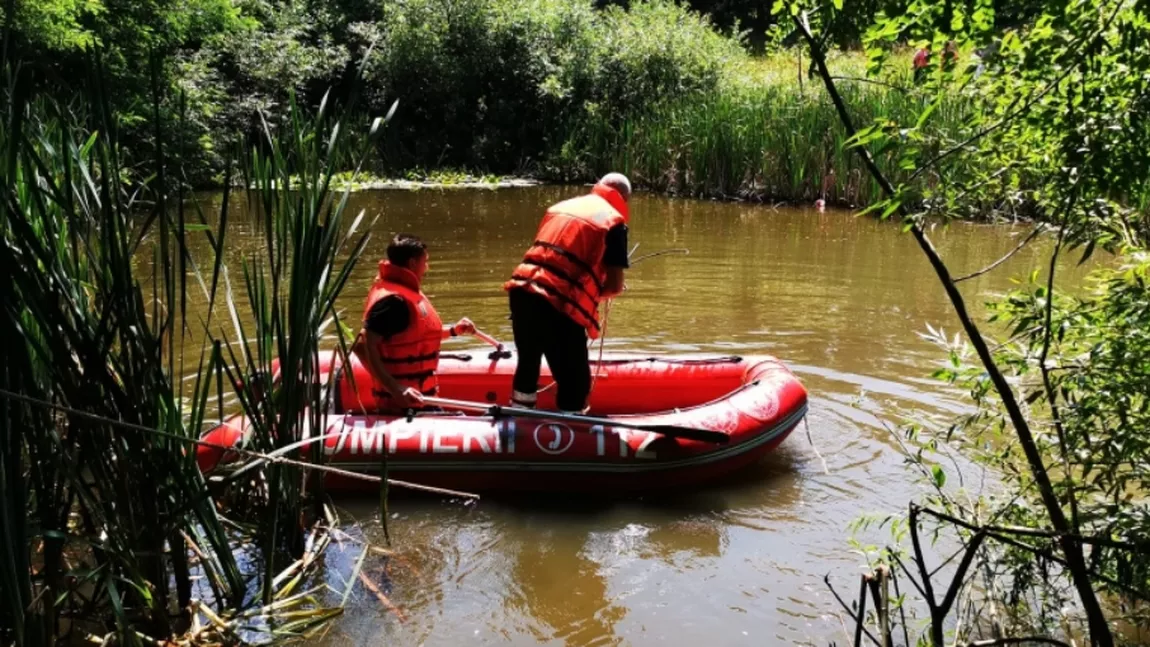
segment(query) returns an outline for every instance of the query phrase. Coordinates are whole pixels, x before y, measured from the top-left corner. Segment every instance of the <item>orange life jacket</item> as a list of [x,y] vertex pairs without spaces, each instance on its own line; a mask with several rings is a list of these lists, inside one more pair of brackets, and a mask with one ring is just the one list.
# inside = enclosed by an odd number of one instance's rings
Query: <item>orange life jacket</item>
[[[436,373],[442,340],[442,321],[427,297],[421,292],[418,278],[413,272],[384,260],[379,263],[379,274],[366,299],[363,317],[365,321],[372,307],[383,298],[394,295],[401,297],[408,307],[410,315],[409,324],[405,330],[379,342],[372,351],[378,353],[388,373],[404,388],[415,388],[425,395],[435,395],[438,390],[438,379]],[[358,410],[361,401],[367,410],[385,410],[395,408],[390,393],[380,385],[358,385],[358,395],[350,386],[350,381],[346,377],[341,381],[347,385],[340,393],[343,406]],[[369,398],[363,396],[369,387],[372,394]]]
[[573,198],[551,206],[544,215],[535,239],[511,277],[504,285],[505,290],[526,289],[542,295],[557,309],[585,328],[592,339],[599,337],[598,307],[607,271],[602,261],[605,250],[607,233],[612,227],[629,222],[628,204],[617,191],[604,185],[596,184],[588,195]]

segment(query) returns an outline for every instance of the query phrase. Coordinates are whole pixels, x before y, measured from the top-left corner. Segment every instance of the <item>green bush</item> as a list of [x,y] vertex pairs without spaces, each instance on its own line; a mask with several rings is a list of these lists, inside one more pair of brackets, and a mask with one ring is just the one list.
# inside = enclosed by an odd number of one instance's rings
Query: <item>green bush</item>
[[371,65],[370,82],[381,95],[399,98],[401,108],[383,158],[389,166],[440,165],[482,166],[497,171],[510,171],[539,160],[572,122],[592,113],[616,118],[645,108],[664,97],[714,90],[726,64],[743,54],[737,42],[714,33],[706,19],[666,0],[636,3],[629,12],[616,8],[596,12],[589,0],[404,0],[386,4],[376,32],[381,40]]

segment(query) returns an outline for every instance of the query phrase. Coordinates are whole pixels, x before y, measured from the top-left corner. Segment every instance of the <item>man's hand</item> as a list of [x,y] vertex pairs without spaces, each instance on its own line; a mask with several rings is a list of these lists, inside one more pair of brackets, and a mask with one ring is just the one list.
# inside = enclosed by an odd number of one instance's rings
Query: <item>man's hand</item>
[[422,408],[425,404],[422,394],[417,389],[408,387],[404,390],[397,399],[405,408]]
[[470,335],[475,333],[476,328],[473,322],[465,317],[461,319],[452,327],[457,335]]

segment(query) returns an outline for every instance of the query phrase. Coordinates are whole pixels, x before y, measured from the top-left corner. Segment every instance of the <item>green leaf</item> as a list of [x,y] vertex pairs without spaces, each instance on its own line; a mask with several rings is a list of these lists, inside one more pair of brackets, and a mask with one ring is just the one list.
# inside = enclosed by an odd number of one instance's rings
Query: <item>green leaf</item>
[[1091,239],[1087,245],[1080,260],[1079,259],[1078,265],[1082,265],[1092,256],[1095,249],[1096,243],[1096,239]]
[[933,480],[936,486],[941,489],[946,484],[946,476],[944,470],[937,464],[931,467],[931,471]]

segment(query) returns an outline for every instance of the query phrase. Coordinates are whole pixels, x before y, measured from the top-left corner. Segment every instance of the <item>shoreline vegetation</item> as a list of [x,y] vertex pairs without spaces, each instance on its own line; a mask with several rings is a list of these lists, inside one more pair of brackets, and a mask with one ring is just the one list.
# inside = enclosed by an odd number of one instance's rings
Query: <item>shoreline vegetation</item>
[[[710,17],[668,0],[617,3],[582,0],[448,0],[408,0],[388,3],[316,2],[309,0],[192,0],[155,15],[118,16],[116,25],[84,21],[83,9],[66,0],[40,15],[28,5],[18,16],[13,42],[52,94],[79,100],[92,90],[81,77],[100,46],[107,79],[106,91],[131,168],[155,152],[149,121],[152,89],[164,90],[157,116],[172,126],[166,133],[169,162],[179,166],[179,178],[193,189],[220,188],[235,148],[262,136],[263,127],[283,125],[289,104],[340,109],[354,90],[349,80],[362,62],[364,84],[355,90],[356,113],[347,115],[352,137],[363,137],[376,117],[393,113],[390,126],[373,145],[360,168],[384,188],[427,186],[427,181],[453,186],[487,186],[487,175],[559,183],[591,182],[612,169],[626,173],[637,188],[676,196],[834,205],[859,208],[878,196],[877,187],[848,149],[832,106],[801,48],[776,34],[763,53],[750,54],[747,33],[718,29]],[[932,100],[912,79],[912,48],[897,47],[881,77],[867,79],[867,58],[856,42],[863,28],[855,26],[828,64],[850,85],[845,91],[860,121],[903,123]],[[941,108],[931,128],[960,130],[967,100],[957,92]],[[479,179],[445,178],[458,169]],[[337,160],[337,170],[354,169],[349,160]],[[158,54],[164,59],[152,66],[139,64]]]
[[[407,189],[509,188],[545,184],[591,183],[610,170],[622,170],[639,190],[679,197],[781,204],[812,204],[821,199],[828,206],[858,209],[878,197],[880,190],[848,147],[832,105],[816,79],[809,79],[803,56],[798,50],[782,50],[769,55],[742,58],[723,70],[713,93],[671,98],[613,118],[588,112],[571,119],[558,134],[563,144],[545,152],[539,161],[500,171],[505,166],[441,167],[426,170],[391,166],[380,153],[381,146],[351,184],[352,190]],[[857,52],[838,52],[829,63],[850,86],[843,90],[866,123],[880,118],[901,124],[928,104],[931,98],[914,91],[909,50],[902,49],[893,54],[892,71],[879,82],[866,79],[866,56]],[[958,133],[966,114],[961,96],[939,109],[937,130],[949,128]],[[351,171],[335,175],[341,189],[350,181]],[[402,97],[395,118],[402,119]],[[910,174],[894,169],[896,177]],[[220,188],[216,182],[203,188]]]

